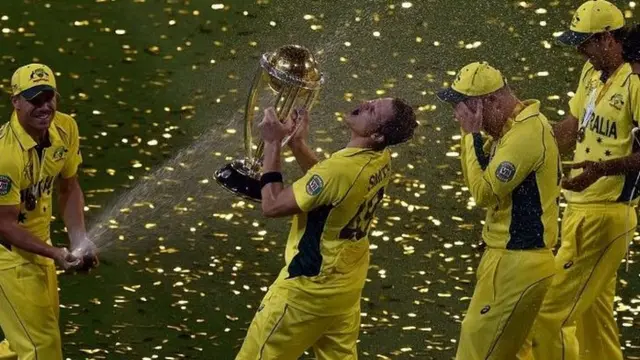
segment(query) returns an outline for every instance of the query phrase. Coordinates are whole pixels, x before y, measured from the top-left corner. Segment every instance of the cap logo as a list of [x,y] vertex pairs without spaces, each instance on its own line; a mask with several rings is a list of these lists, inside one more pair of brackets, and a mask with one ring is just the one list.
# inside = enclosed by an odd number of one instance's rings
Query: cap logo
[[30,76],[30,80],[35,83],[37,83],[43,81],[49,81],[49,74],[42,68],[38,68],[33,71]]
[[461,72],[458,72],[456,79],[454,80],[454,84],[459,83],[461,79]]
[[580,21],[580,17],[576,14],[573,18],[572,23],[571,25],[575,27]]

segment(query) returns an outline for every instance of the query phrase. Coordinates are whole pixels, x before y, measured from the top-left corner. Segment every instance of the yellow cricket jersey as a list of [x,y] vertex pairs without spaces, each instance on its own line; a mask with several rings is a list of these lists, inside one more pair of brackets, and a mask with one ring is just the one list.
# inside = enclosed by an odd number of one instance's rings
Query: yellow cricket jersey
[[[11,120],[0,128],[0,198],[0,205],[20,205],[18,223],[41,240],[50,244],[50,228],[53,185],[57,177],[69,178],[75,175],[82,160],[79,148],[79,134],[76,122],[71,116],[57,112],[49,129],[50,147],[39,147],[33,139],[23,128],[17,118],[16,113],[12,114]],[[8,268],[28,262],[43,264],[50,264],[54,261],[4,244],[0,246],[0,269]]]
[[561,171],[558,147],[550,125],[544,115],[540,113],[540,105],[538,101],[529,100],[519,107],[505,125],[502,136],[497,141],[489,140],[486,143],[480,134],[463,134],[461,141],[461,160],[464,177],[470,191],[478,206],[487,207],[487,213],[482,235],[488,247],[515,250],[526,250],[552,248],[557,242]]
[[[578,119],[579,127],[584,127],[584,137],[581,142],[579,135],[574,155],[573,162],[592,161],[603,161],[626,156],[632,154],[634,143],[632,136],[632,130],[640,118],[640,79],[632,73],[632,67],[626,63],[621,66],[604,83],[601,79],[602,73],[594,69],[588,61],[583,68],[577,90],[574,97],[569,102],[571,114]],[[630,200],[630,196],[633,189],[637,174],[628,174],[603,177],[581,192],[565,191],[565,196],[569,203],[582,203],[625,202]],[[571,170],[571,177],[579,175],[583,169]],[[636,191],[634,198],[638,196],[640,191]]]
[[292,185],[296,201],[303,213],[294,216],[286,248],[285,258],[286,264],[272,288],[277,290],[299,309],[316,315],[334,315],[346,313],[358,308],[369,265],[369,244],[368,233],[376,208],[382,200],[391,175],[390,166],[390,154],[388,150],[379,151],[357,148],[346,148],[333,154],[330,158],[318,163]]

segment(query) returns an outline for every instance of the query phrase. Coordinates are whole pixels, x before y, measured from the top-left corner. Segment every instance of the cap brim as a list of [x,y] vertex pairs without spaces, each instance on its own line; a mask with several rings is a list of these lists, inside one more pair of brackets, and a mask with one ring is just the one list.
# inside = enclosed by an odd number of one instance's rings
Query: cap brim
[[465,100],[470,97],[457,91],[452,88],[446,88],[437,92],[436,95],[440,101],[456,104]]
[[56,89],[49,85],[38,85],[23,91],[19,94],[27,100],[31,100],[43,92],[48,91],[56,92]]
[[565,45],[572,46],[579,46],[587,40],[594,34],[590,33],[585,33],[577,32],[569,30],[563,33],[557,38],[559,42]]

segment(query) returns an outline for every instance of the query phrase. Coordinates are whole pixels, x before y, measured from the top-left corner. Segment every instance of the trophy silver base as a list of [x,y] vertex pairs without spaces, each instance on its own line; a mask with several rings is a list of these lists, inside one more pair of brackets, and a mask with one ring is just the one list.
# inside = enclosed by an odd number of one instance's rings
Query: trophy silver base
[[261,175],[249,167],[248,167],[245,161],[237,160],[214,172],[214,176],[215,180],[226,189],[234,194],[255,202],[261,202],[261,189],[259,177]]

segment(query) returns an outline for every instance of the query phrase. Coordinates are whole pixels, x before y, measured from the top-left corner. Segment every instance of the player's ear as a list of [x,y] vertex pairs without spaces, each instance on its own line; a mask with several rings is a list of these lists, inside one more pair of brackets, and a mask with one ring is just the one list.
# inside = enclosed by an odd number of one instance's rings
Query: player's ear
[[20,109],[20,95],[14,95],[16,96],[12,96],[11,99],[12,104],[15,109],[18,110]]
[[372,141],[377,145],[379,145],[383,144],[385,140],[385,136],[381,133],[378,132],[374,133],[371,136]]

